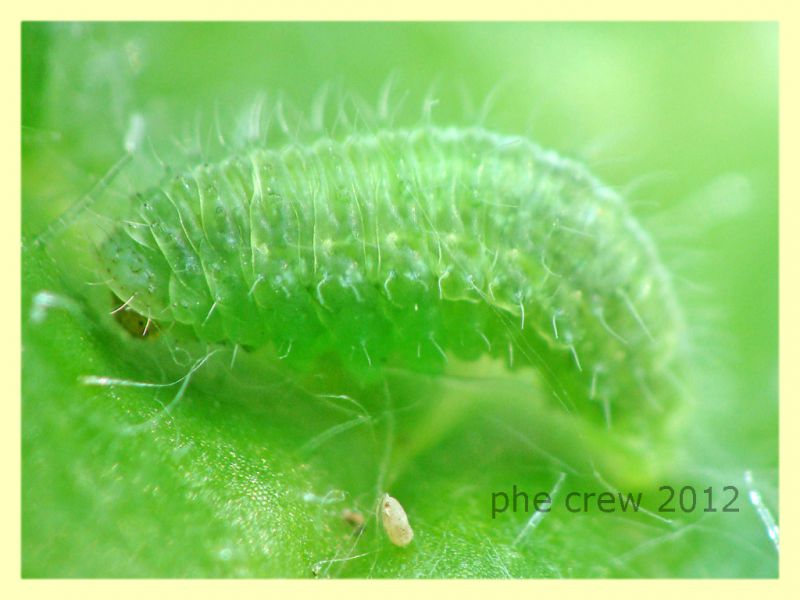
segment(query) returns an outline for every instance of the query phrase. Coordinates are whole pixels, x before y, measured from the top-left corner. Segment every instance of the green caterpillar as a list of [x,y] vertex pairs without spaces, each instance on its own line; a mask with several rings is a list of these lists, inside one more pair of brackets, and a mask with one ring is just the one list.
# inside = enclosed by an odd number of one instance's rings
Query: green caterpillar
[[672,369],[683,325],[670,278],[649,238],[630,213],[622,198],[581,166],[522,138],[505,136],[481,129],[429,127],[390,129],[274,149],[256,148],[215,163],[197,166],[133,198],[133,215],[120,221],[99,251],[111,290],[133,310],[162,325],[185,325],[202,341],[251,348],[270,346],[293,368],[308,371],[335,362],[356,377],[369,377],[386,365],[430,373],[445,372],[452,361],[474,362],[487,357],[504,361],[508,369],[535,368],[558,402],[608,426],[610,404],[614,406],[614,425],[643,431],[676,400]]

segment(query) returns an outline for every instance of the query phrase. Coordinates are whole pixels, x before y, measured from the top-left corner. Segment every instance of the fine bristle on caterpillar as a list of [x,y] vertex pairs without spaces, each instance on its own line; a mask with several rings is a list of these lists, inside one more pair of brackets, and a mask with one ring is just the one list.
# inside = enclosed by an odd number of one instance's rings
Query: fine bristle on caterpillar
[[123,302],[112,293],[111,297],[113,309],[111,313],[118,324],[132,336],[144,339],[152,339],[158,337],[158,325],[152,319],[140,314],[129,307],[127,303]]
[[445,372],[450,358],[473,362],[486,356],[504,361],[509,369],[536,368],[558,401],[602,423],[606,404],[613,401],[615,424],[635,429],[648,424],[676,400],[671,368],[682,325],[670,278],[647,235],[632,216],[623,199],[580,166],[523,138],[500,135],[480,128],[444,128],[429,126],[406,130],[392,129],[275,148],[254,148],[215,163],[198,165],[134,196],[130,218],[121,220],[99,248],[110,290],[147,321],[187,326],[201,341],[255,348],[270,345],[296,370],[311,370],[333,357],[355,376],[368,377],[385,365],[429,373]]

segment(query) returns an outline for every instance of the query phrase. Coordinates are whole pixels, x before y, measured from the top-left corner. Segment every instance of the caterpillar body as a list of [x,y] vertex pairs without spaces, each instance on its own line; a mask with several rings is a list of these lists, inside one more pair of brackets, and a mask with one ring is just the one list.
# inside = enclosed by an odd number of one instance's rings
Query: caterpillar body
[[133,197],[130,217],[120,221],[101,246],[100,255],[112,292],[135,311],[161,325],[186,325],[201,341],[255,348],[270,345],[294,368],[308,371],[333,358],[350,372],[366,378],[386,364],[432,373],[444,371],[451,360],[474,361],[486,357],[504,360],[508,368],[534,367],[559,400],[602,422],[604,402],[614,401],[615,422],[636,428],[676,398],[669,378],[682,324],[670,278],[649,237],[632,216],[623,198],[577,164],[522,138],[497,134],[482,128],[430,127],[391,129],[270,149],[253,148],[212,164],[199,165]]

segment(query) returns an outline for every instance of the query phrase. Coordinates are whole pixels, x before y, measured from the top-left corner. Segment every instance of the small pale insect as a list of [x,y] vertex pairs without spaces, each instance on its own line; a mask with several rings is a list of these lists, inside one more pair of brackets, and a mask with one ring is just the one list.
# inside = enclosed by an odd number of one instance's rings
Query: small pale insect
[[394,498],[387,494],[383,494],[380,505],[380,510],[383,526],[391,542],[397,546],[404,547],[410,544],[414,537],[414,533],[410,525],[405,511],[401,504]]

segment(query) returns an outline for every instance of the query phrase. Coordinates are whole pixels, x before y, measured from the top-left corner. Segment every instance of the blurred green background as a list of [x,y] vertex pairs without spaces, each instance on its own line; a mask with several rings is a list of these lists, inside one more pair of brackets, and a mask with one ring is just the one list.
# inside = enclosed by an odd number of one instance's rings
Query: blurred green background
[[[777,25],[741,23],[391,23],[61,24],[29,23],[22,25],[23,280],[22,575],[28,577],[313,577],[776,577],[778,556],[745,493],[744,472],[750,470],[767,506],[777,515],[777,172],[778,166]],[[489,493],[518,484],[533,492],[550,490],[560,468],[508,432],[514,417],[485,406],[407,468],[392,491],[405,505],[419,536],[406,551],[391,547],[371,522],[359,540],[339,517],[343,507],[370,513],[381,447],[359,426],[325,443],[307,443],[342,417],[302,391],[255,376],[255,384],[219,370],[196,380],[174,412],[131,434],[124,426],[151,418],[176,391],[81,386],[79,376],[94,374],[144,381],[168,381],[171,370],[92,311],[91,274],[71,267],[80,237],[68,232],[39,246],[32,240],[94,185],[120,157],[131,114],[142,113],[155,140],[175,136],[198,120],[207,128],[217,107],[245,107],[258,94],[282,92],[293,105],[309,108],[326,82],[375,103],[391,78],[399,122],[414,122],[430,99],[435,122],[473,125],[479,114],[487,127],[506,133],[525,133],[544,146],[586,162],[601,179],[624,190],[674,272],[692,336],[685,358],[692,368],[685,384],[693,400],[676,442],[680,457],[663,484],[740,487],[739,513],[677,515],[672,526],[646,516],[566,515],[554,511],[519,545],[512,542],[528,517],[522,514],[491,520]],[[565,485],[571,489],[600,489],[592,474],[569,474]],[[60,304],[37,319],[34,297],[44,289]],[[120,179],[133,190],[146,183],[132,169]],[[436,384],[421,380],[401,383],[419,395]]]

